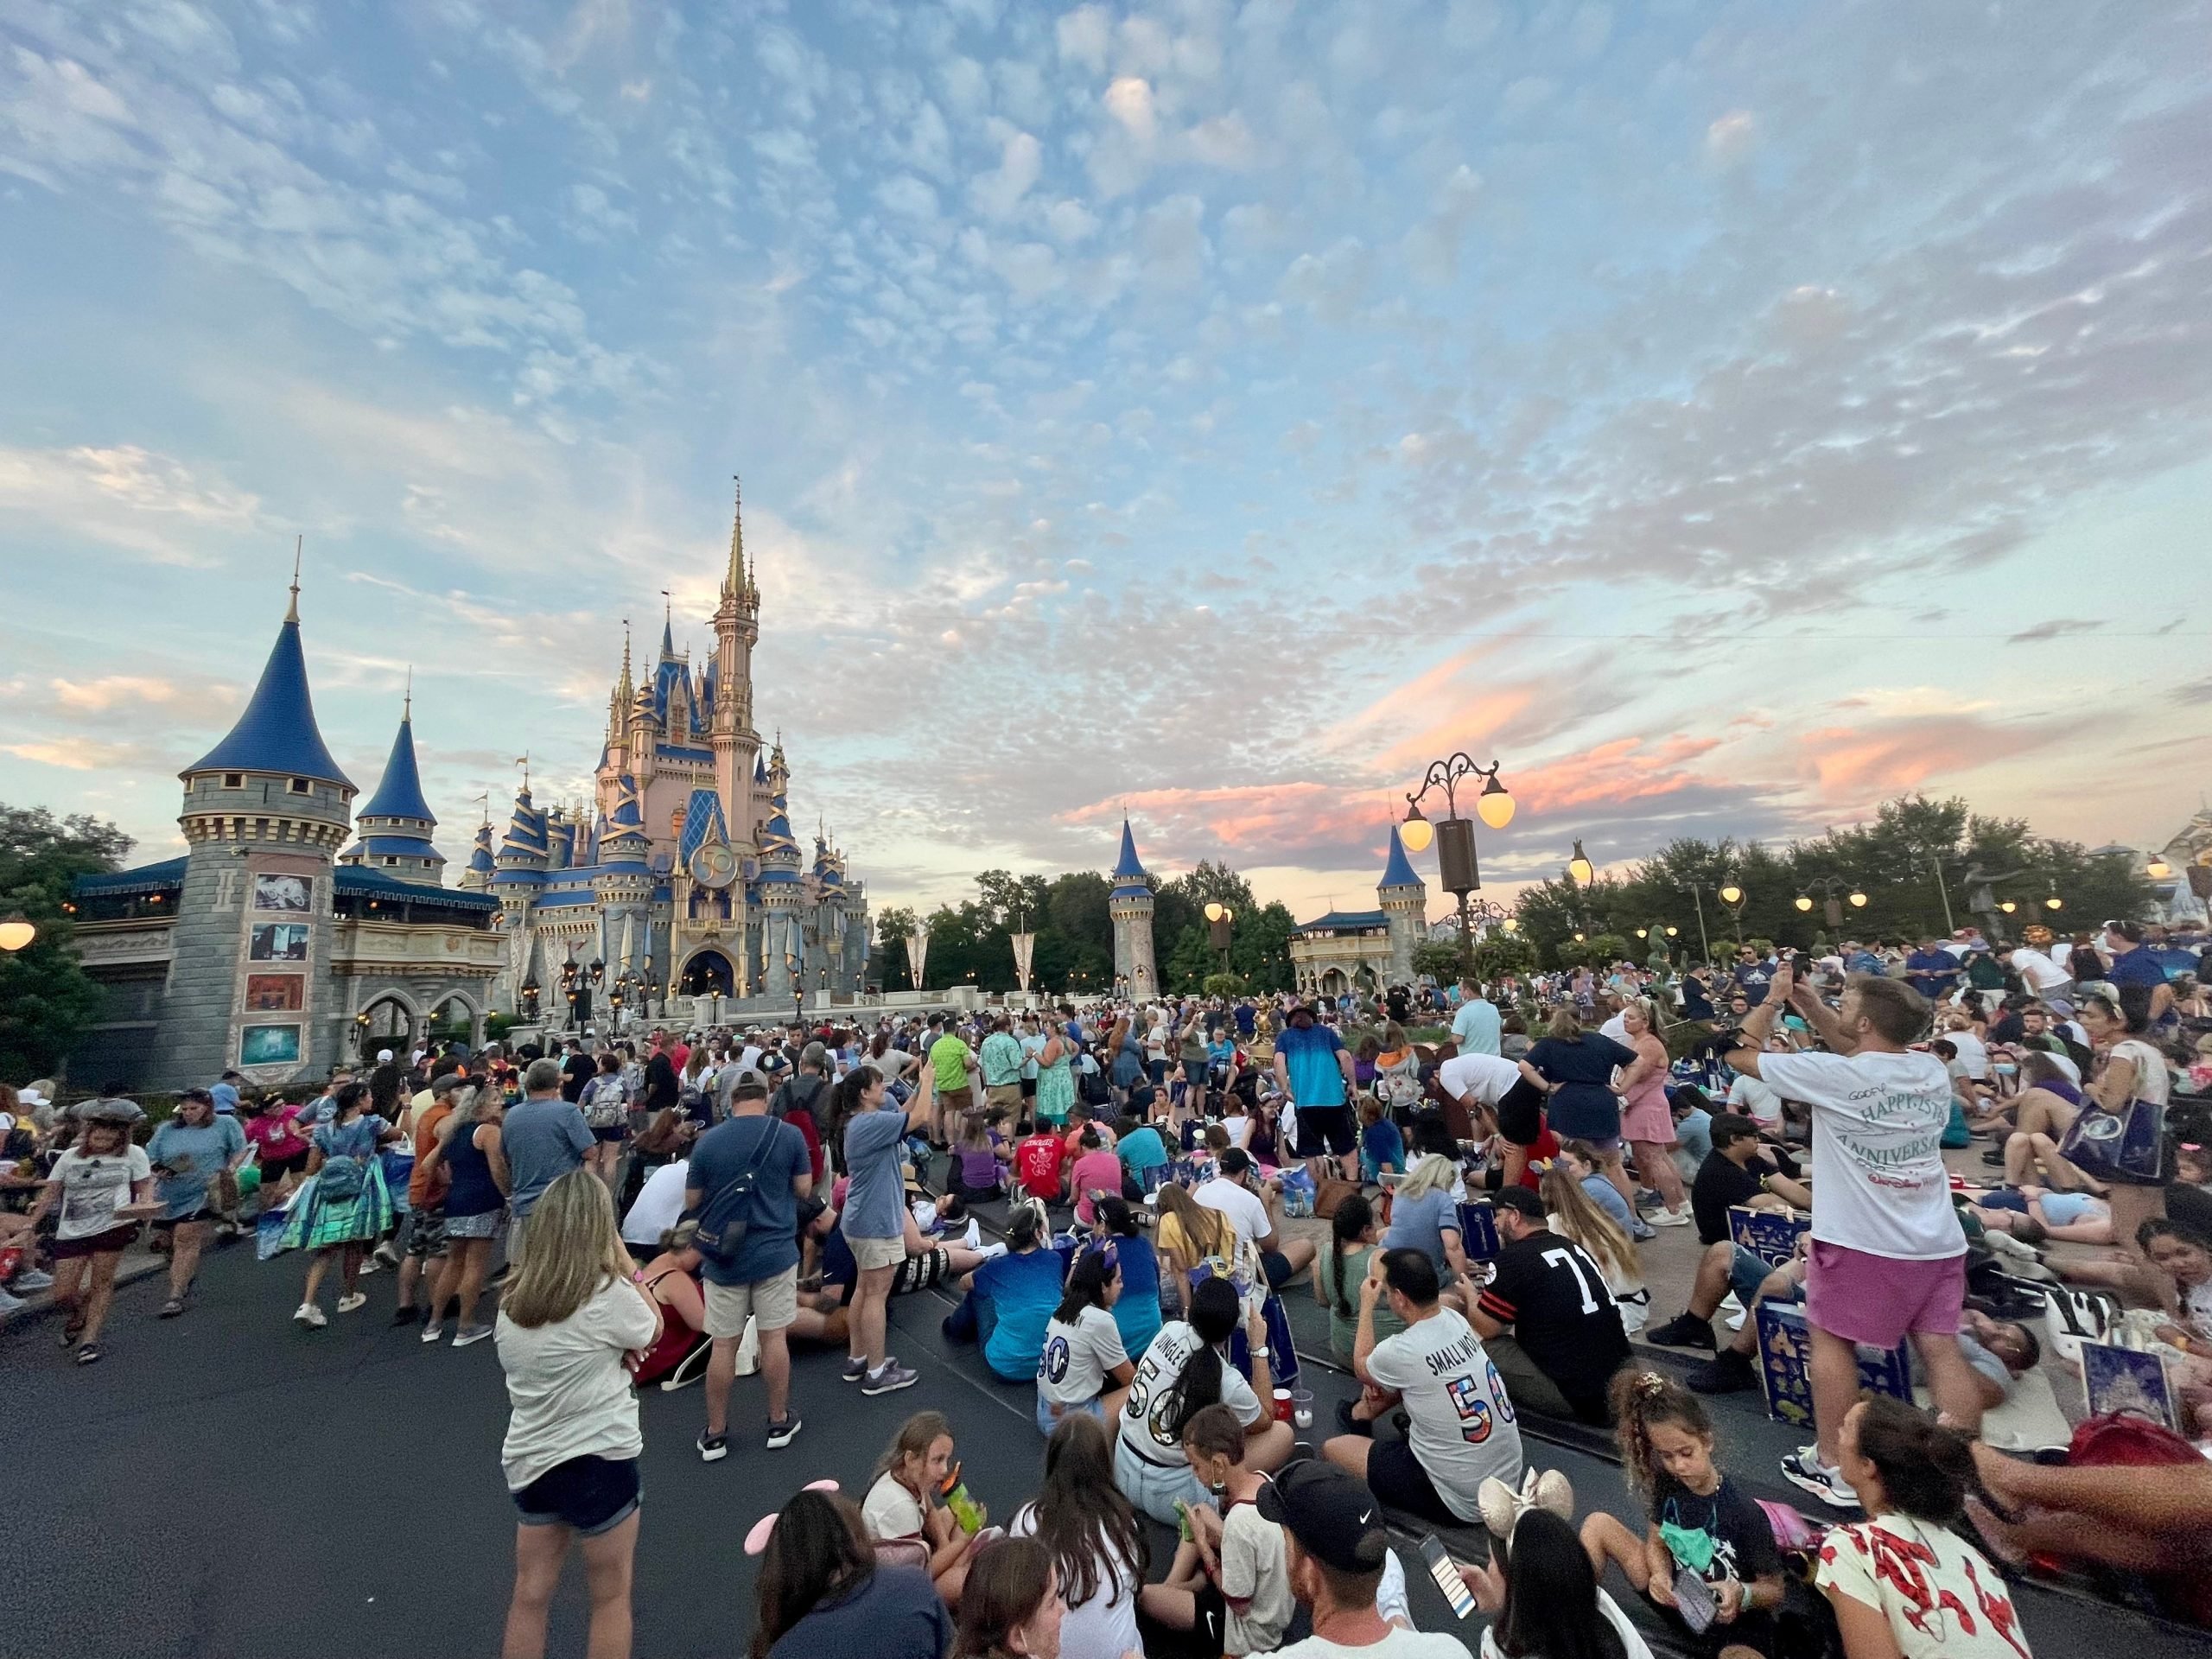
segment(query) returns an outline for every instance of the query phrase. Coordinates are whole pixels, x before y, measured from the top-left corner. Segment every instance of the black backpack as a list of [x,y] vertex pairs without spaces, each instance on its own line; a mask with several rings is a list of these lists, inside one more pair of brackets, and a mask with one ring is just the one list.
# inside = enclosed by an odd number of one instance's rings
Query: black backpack
[[758,1184],[760,1170],[770,1149],[774,1147],[785,1127],[778,1118],[762,1118],[765,1131],[749,1164],[704,1202],[697,1217],[696,1246],[703,1255],[723,1263],[734,1260],[750,1227],[746,1212]]

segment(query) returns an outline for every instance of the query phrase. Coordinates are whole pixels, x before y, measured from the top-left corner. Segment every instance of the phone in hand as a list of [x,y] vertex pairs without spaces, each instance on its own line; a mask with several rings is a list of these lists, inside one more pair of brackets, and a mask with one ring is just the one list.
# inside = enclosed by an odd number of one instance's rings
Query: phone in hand
[[1465,1619],[1476,1611],[1477,1603],[1458,1567],[1434,1535],[1427,1535],[1421,1540],[1421,1549],[1432,1577],[1459,1618]]
[[1718,1612],[1718,1600],[1713,1590],[1700,1573],[1687,1567],[1678,1570],[1673,1586],[1675,1608],[1693,1633],[1702,1634],[1713,1624]]

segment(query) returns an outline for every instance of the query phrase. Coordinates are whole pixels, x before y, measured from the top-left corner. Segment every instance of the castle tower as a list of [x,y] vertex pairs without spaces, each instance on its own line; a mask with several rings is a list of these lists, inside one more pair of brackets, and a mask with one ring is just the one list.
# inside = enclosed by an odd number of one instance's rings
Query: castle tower
[[1409,862],[1395,822],[1389,827],[1389,857],[1376,892],[1386,920],[1389,948],[1389,958],[1387,978],[1392,983],[1410,983],[1414,978],[1413,950],[1426,937],[1427,905],[1426,884]]
[[643,823],[639,797],[632,779],[623,779],[623,797],[619,800],[601,846],[600,862],[592,883],[604,931],[603,954],[611,996],[615,982],[626,975],[642,980],[652,967],[651,905],[654,879],[649,865],[651,842]]
[[300,630],[296,570],[289,608],[251,697],[232,729],[213,749],[179,775],[185,786],[179,823],[189,846],[174,928],[169,988],[162,1002],[155,1047],[160,1081],[201,1085],[233,1065],[256,1084],[276,1084],[321,1071],[338,1058],[342,1009],[326,1006],[334,927],[333,860],[347,835],[355,787],[338,766],[321,736],[313,709]]
[[715,759],[716,791],[721,798],[726,827],[741,858],[760,852],[753,838],[757,813],[752,789],[760,752],[759,734],[753,728],[750,652],[758,641],[759,591],[747,563],[742,539],[741,493],[734,502],[728,566],[721,585],[720,602],[713,618],[717,652],[709,667],[709,742]]
[[511,819],[496,855],[489,889],[502,901],[498,921],[505,941],[507,968],[499,991],[507,1012],[521,1014],[519,989],[529,976],[537,899],[543,886],[550,860],[545,815],[534,807],[526,778],[516,798]]
[[445,860],[431,842],[437,821],[423,797],[413,742],[410,695],[404,705],[403,715],[380,782],[371,799],[359,810],[356,823],[357,843],[338,856],[340,863],[369,868],[405,881],[427,886],[442,886]]
[[1111,875],[1114,885],[1109,894],[1109,910],[1115,931],[1115,972],[1132,998],[1141,1002],[1158,995],[1153,926],[1154,906],[1152,881],[1138,859],[1129,822],[1124,817],[1119,857]]
[[496,868],[492,847],[492,829],[487,817],[477,830],[468,862],[458,885],[463,890],[485,891],[489,889]]
[[801,986],[804,954],[802,913],[807,899],[801,872],[802,856],[788,820],[789,771],[779,740],[772,750],[765,781],[768,816],[762,832],[758,891],[764,988],[766,994],[779,1000],[791,996]]

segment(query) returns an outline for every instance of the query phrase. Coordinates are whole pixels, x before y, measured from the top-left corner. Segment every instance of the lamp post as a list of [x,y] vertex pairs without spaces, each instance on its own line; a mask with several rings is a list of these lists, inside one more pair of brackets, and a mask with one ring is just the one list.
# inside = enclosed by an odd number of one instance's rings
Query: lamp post
[[1230,971],[1230,955],[1235,915],[1232,908],[1217,901],[1209,901],[1205,907],[1205,914],[1209,924],[1210,943],[1219,956],[1222,972],[1225,975]]
[[[1812,891],[1819,891],[1822,897],[1824,919],[1828,929],[1840,929],[1843,922],[1842,901],[1837,897],[1838,891],[1847,886],[1838,878],[1825,875],[1808,883],[1807,891],[1801,892],[1792,902],[1800,912],[1810,912],[1815,901],[1811,895]],[[1847,888],[1847,901],[1854,908],[1864,908],[1868,902],[1868,895],[1853,883]]]
[[28,947],[36,936],[37,929],[19,910],[0,920],[0,952],[13,954]]
[[1737,944],[1740,949],[1742,943],[1741,914],[1748,898],[1741,886],[1732,878],[1719,887],[1716,895],[1721,903],[1729,908]]
[[[1455,894],[1463,964],[1471,966],[1471,933],[1469,923],[1468,895],[1481,887],[1473,824],[1457,815],[1456,784],[1473,776],[1485,780],[1476,803],[1476,813],[1490,829],[1503,830],[1511,822],[1516,808],[1513,798],[1499,779],[1500,764],[1495,760],[1485,768],[1462,751],[1429,765],[1420,789],[1408,793],[1408,810],[1400,832],[1402,842],[1409,853],[1423,852],[1433,841],[1437,849],[1440,885]],[[1446,816],[1433,825],[1421,811],[1420,802],[1439,786],[1446,792]]]

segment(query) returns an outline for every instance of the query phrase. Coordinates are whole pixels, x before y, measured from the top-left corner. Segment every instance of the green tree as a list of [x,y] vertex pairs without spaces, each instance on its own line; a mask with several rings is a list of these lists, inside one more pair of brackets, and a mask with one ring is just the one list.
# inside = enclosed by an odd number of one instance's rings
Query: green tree
[[1411,954],[1411,968],[1415,976],[1427,976],[1442,985],[1455,982],[1460,971],[1460,954],[1457,941],[1423,939],[1414,945]]
[[82,970],[66,904],[78,876],[117,869],[133,843],[111,823],[82,814],[58,819],[46,809],[0,806],[0,916],[20,912],[37,928],[32,942],[22,950],[0,956],[0,1076],[41,1077],[56,1071],[79,1037],[96,1021],[105,1000],[100,986]]
[[1525,976],[1534,972],[1536,966],[1536,950],[1525,939],[1514,935],[1496,934],[1477,941],[1473,950],[1474,971],[1479,982],[1494,984],[1507,975]]

